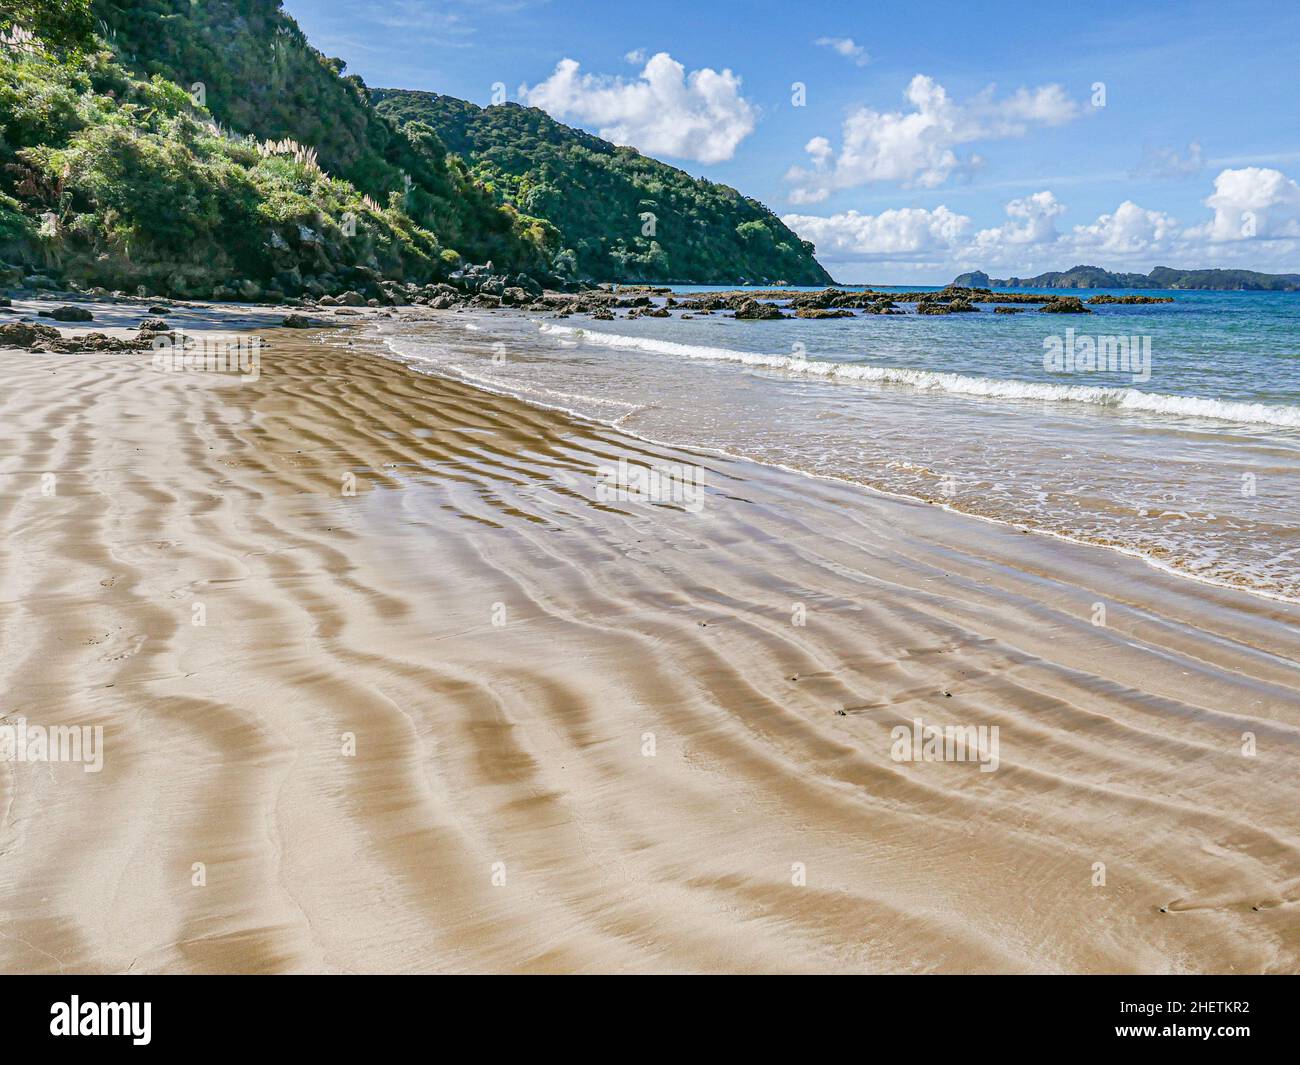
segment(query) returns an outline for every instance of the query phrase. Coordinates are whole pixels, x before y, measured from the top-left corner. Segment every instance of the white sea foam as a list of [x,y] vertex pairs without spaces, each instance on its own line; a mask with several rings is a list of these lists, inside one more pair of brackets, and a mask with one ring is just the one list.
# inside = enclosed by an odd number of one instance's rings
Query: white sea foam
[[585,343],[703,360],[724,361],[828,379],[902,385],[925,391],[935,391],[984,398],[1080,403],[1120,410],[1138,411],[1178,417],[1197,417],[1245,424],[1300,427],[1300,407],[1152,393],[1132,389],[1022,381],[856,363],[847,363],[686,344],[543,323],[539,326],[543,333],[568,340],[580,339]]

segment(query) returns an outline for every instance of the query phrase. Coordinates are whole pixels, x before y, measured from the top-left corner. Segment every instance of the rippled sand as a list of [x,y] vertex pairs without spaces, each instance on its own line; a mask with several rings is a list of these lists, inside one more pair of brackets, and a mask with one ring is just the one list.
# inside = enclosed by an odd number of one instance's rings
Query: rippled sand
[[[144,357],[2,354],[0,713],[34,723],[104,725],[105,767],[0,763],[0,969],[11,972],[586,971],[1297,972],[1300,952],[1300,608],[1178,579],[1122,555],[1027,535],[940,509],[736,461],[676,453],[387,362],[341,340],[270,332],[259,381],[153,371]],[[596,470],[619,462],[704,466],[705,509],[596,499]],[[891,759],[891,728],[913,722],[999,727],[1000,767]]]

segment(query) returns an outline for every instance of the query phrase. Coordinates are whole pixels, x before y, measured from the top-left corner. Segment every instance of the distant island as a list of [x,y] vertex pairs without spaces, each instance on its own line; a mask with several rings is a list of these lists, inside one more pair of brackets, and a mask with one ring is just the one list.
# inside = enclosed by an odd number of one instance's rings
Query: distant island
[[983,271],[966,272],[954,279],[953,285],[970,288],[1049,288],[1094,289],[1116,288],[1231,291],[1300,291],[1300,274],[1272,274],[1236,269],[1206,269],[1184,270],[1156,266],[1149,274],[1111,272],[1096,266],[1078,265],[1064,271],[1051,271],[1025,278],[992,279]]

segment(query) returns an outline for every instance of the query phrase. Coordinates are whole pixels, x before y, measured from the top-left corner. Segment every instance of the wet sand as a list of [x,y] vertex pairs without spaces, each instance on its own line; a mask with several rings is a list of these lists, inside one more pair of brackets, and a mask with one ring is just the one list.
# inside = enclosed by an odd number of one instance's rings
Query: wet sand
[[[72,764],[0,763],[0,970],[7,972],[1298,972],[1300,951],[1300,607],[1178,579],[1133,559],[750,463],[673,451],[379,359],[370,336],[267,331],[259,378],[155,371],[148,356],[0,354],[6,387],[0,401],[0,715],[36,723],[104,726],[103,771]],[[704,508],[597,497],[598,470],[619,463],[703,467]],[[999,727],[999,765],[893,759],[891,729],[913,723]]]

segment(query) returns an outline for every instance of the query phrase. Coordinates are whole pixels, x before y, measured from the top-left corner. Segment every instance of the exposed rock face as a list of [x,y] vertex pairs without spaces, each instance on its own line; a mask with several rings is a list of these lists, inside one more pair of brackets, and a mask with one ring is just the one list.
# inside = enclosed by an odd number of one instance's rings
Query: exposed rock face
[[1024,308],[1007,306],[1000,306],[995,308],[994,314],[1009,314],[1007,315],[1023,313]]
[[1090,309],[1084,306],[1080,298],[1076,297],[1060,297],[1044,305],[1039,309],[1045,313],[1069,313],[1074,314],[1091,313]]
[[150,318],[143,321],[139,327],[139,333],[150,333],[171,332],[171,328],[166,321],[160,318]]

